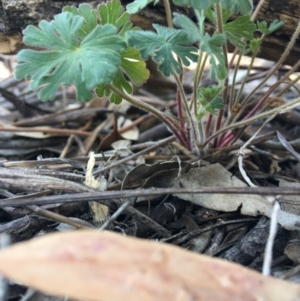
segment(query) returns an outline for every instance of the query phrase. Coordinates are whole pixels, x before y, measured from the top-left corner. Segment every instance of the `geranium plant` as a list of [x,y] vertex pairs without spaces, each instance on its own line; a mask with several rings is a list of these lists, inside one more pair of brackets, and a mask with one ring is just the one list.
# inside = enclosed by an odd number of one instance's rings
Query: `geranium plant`
[[[242,89],[250,73],[254,59],[258,53],[263,38],[281,26],[283,22],[275,20],[269,25],[265,22],[255,22],[257,11],[253,12],[252,0],[173,0],[173,4],[193,8],[196,23],[185,15],[171,12],[169,0],[164,0],[168,26],[153,24],[153,31],[147,31],[134,27],[130,20],[130,14],[136,13],[152,2],[156,4],[160,0],[136,0],[124,8],[118,0],[112,0],[93,9],[87,4],[81,4],[78,8],[68,6],[51,21],[41,21],[38,27],[30,25],[24,30],[24,43],[36,49],[24,49],[19,52],[17,58],[18,63],[15,73],[17,79],[30,79],[30,88],[39,90],[39,97],[43,100],[50,100],[54,98],[57,90],[61,84],[75,86],[77,99],[81,101],[88,101],[95,95],[109,97],[110,101],[118,104],[124,99],[134,105],[153,114],[166,124],[182,145],[198,154],[215,138],[215,146],[223,147],[231,143],[235,138],[231,129],[249,124],[266,113],[266,100],[271,92],[265,94],[261,99],[254,102],[254,107],[246,117],[244,113],[251,95],[242,100]],[[157,63],[159,71],[166,77],[173,76],[177,84],[177,105],[178,116],[176,117],[158,110],[154,107],[132,96],[132,84],[140,86],[146,82],[150,75],[145,62],[150,57]],[[241,56],[245,54],[253,57],[246,76],[237,95],[234,90],[235,77],[230,87],[228,79],[228,71],[234,60],[229,61],[227,48],[228,42],[235,46],[234,58],[238,58],[235,69],[236,76]],[[190,62],[196,63],[192,97],[188,99],[182,84],[183,70],[184,66],[189,66]],[[203,74],[204,66],[207,60],[210,64],[210,77],[218,83],[207,87],[198,88]],[[285,59],[299,32],[298,28],[281,59],[277,64],[277,69]],[[205,20],[209,20],[215,27],[215,32],[211,35],[205,32]],[[207,137],[206,133],[210,131],[213,114],[217,119],[214,135]],[[220,129],[225,109],[227,113],[227,121],[224,128]],[[205,130],[203,126],[203,116],[209,114]],[[266,114],[273,114],[281,109],[277,108]],[[275,72],[275,67],[267,78]]]

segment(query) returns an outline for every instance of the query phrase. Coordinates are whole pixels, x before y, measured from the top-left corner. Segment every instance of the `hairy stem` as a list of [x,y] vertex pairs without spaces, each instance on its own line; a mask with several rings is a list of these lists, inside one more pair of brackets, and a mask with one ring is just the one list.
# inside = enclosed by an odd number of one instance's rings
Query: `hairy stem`
[[300,102],[300,97],[297,98],[291,102],[287,103],[283,105],[273,109],[254,116],[246,120],[243,120],[227,126],[221,129],[210,137],[205,141],[204,146],[210,141],[215,138],[219,135],[229,130],[237,128],[243,126],[247,126],[259,119],[267,117],[271,115],[276,114],[283,113],[297,106],[299,106]]
[[[270,88],[263,96],[258,99],[256,99],[253,101],[247,103],[243,101],[238,111],[238,112],[232,121],[233,122],[237,120],[243,114],[247,107],[257,103],[247,116],[252,116],[254,111],[254,113],[256,113],[267,99],[270,94],[283,82],[287,79],[288,79],[290,75],[298,69],[300,65],[300,59],[278,82],[271,87]],[[245,116],[244,119],[246,118]]]
[[172,13],[169,0],[164,0],[164,4],[166,16],[168,27],[173,28]]
[[[239,70],[239,67],[242,56],[242,52],[240,52],[239,55],[238,59],[236,63],[235,68],[231,85],[230,97],[229,102],[229,111],[230,115],[233,114],[234,114],[235,101],[235,86],[237,74]],[[234,62],[230,62],[230,64],[232,63]]]
[[191,113],[188,106],[188,102],[181,82],[177,74],[173,74],[177,84],[177,86],[181,94],[184,112],[186,116],[188,122],[188,126],[191,128],[192,132],[191,138],[196,142],[192,143],[196,145],[200,145],[202,144],[204,140],[203,131],[201,132],[199,131],[199,127],[203,129],[204,128],[200,126],[202,125],[198,125],[198,119],[197,121],[195,115]]
[[253,22],[256,18],[263,5],[265,1],[266,0],[260,0],[258,4],[255,9],[255,10],[252,15],[251,18],[251,19]]
[[[296,83],[300,80],[300,75],[298,75],[298,76],[288,83],[286,87],[284,88],[279,92],[274,96],[276,97],[280,97],[286,92]],[[296,63],[300,64],[300,60]]]
[[269,74],[265,77],[265,79],[261,81],[259,85],[254,89],[251,92],[243,101],[243,103],[245,103],[253,96],[255,92],[263,86],[267,81],[279,68],[283,63],[288,55],[294,44],[300,32],[300,22],[298,22],[298,24],[296,28],[290,41],[286,47],[284,52],[277,63],[276,64],[271,70]]
[[[217,20],[218,32],[221,34],[225,33],[224,32],[223,27],[222,8],[220,2],[219,2],[215,5],[217,16]],[[224,83],[225,88],[223,91],[222,95],[224,103],[224,106],[227,102],[228,88],[229,85],[228,76],[227,76]],[[216,133],[219,129],[220,129],[222,121],[224,111],[220,110],[218,114],[215,130]],[[228,72],[229,65],[228,62],[228,55],[227,44],[222,45],[222,46],[225,62],[225,66]],[[217,137],[214,142],[214,145],[217,146],[218,142]]]
[[[184,118],[182,104],[182,100],[181,93],[178,87],[177,88],[176,94],[177,106],[178,116],[181,130],[184,131]],[[182,83],[182,73],[181,73],[179,78]]]
[[189,108],[193,107],[195,114],[197,111],[197,92],[202,75],[202,74],[204,67],[203,68],[201,67],[205,64],[203,62],[202,64],[203,52],[204,51],[200,51],[198,58],[197,65],[195,71],[194,81],[193,86],[193,91],[191,107]]
[[[252,12],[251,20],[254,21],[255,21],[255,20],[265,1],[266,0],[260,0],[255,9],[253,13]],[[234,52],[231,60],[229,64],[230,68],[231,66],[234,61],[235,57],[238,52],[238,51],[237,47]],[[244,39],[241,40],[244,41]]]
[[110,84],[107,84],[108,88],[126,100],[134,106],[135,106],[141,109],[154,115],[155,116],[165,124],[172,132],[178,140],[179,140],[182,144],[184,139],[180,136],[180,131],[178,131],[178,126],[173,119],[173,122],[170,122],[169,117],[167,116],[163,113],[152,106],[140,100],[129,95],[118,89],[114,86]]
[[234,106],[236,106],[239,102],[240,98],[241,98],[244,87],[250,75],[251,69],[252,71],[253,66],[257,53],[253,53],[250,64],[248,66],[246,75],[243,79],[242,83],[237,96],[234,101]]
[[[208,55],[207,53],[205,56],[203,61],[203,52],[201,49],[201,45],[199,42],[199,50],[200,52],[198,57],[197,64],[195,71],[194,81],[193,86],[193,92],[190,110],[193,106],[195,114],[197,111],[197,93],[200,81],[202,77],[206,61],[207,61]],[[195,14],[197,18],[201,35],[204,35],[204,22],[205,18],[204,13],[201,9],[201,11],[195,9]]]

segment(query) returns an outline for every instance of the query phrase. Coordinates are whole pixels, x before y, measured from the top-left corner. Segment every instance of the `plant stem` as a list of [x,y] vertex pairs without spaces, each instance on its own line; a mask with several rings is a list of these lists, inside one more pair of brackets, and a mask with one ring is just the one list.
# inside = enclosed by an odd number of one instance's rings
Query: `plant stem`
[[[181,94],[184,112],[186,115],[186,119],[187,117],[189,127],[191,127],[192,133],[191,138],[194,139],[194,143],[191,145],[193,148],[193,145],[197,145],[197,147],[203,143],[204,141],[204,137],[203,128],[198,122],[194,114],[193,115],[189,109],[188,104],[188,102],[182,84],[177,74],[175,72],[174,77],[176,81],[177,85],[177,86]],[[199,128],[200,126],[200,130],[199,132]]]
[[118,89],[114,86],[110,84],[107,84],[108,88],[112,90],[114,92],[133,105],[154,115],[155,116],[165,124],[172,132],[179,141],[185,145],[184,140],[180,135],[180,131],[178,131],[178,126],[175,122],[175,120],[172,120],[172,122],[170,122],[169,117],[163,113],[152,106],[140,100],[129,95]]
[[248,66],[246,75],[243,80],[237,96],[234,101],[234,106],[236,106],[239,102],[240,98],[241,98],[244,87],[249,77],[251,71],[254,64],[254,63],[257,53],[253,53],[250,64]]
[[[287,86],[275,95],[275,97],[280,97],[289,89],[297,82],[300,80],[300,75],[298,75],[295,79],[289,82]],[[297,63],[299,65],[300,63],[300,59]]]
[[[240,52],[238,58],[238,59],[235,66],[233,77],[231,85],[230,97],[229,102],[229,111],[230,115],[234,114],[235,100],[234,102],[235,96],[235,87],[236,79],[239,68],[240,63],[242,56],[242,52]],[[230,62],[230,66],[232,64],[233,62]]]
[[212,114],[209,114],[205,130],[206,134],[206,136],[209,132],[213,116]]
[[243,103],[245,103],[253,96],[255,92],[263,86],[266,82],[278,69],[283,63],[288,55],[294,44],[300,32],[300,21],[299,21],[297,26],[290,41],[286,47],[284,52],[277,63],[276,64],[271,70],[269,74],[265,77],[265,79],[261,81],[259,85],[249,94],[248,95],[243,101]]
[[265,1],[266,0],[260,0],[258,4],[255,9],[255,10],[252,15],[251,18],[251,19],[253,22],[256,18],[263,5]]
[[222,133],[227,131],[233,129],[237,128],[241,126],[249,125],[255,121],[259,119],[267,117],[270,115],[275,114],[282,113],[295,107],[299,105],[300,103],[300,97],[297,98],[291,102],[287,103],[283,105],[273,109],[254,116],[246,120],[242,120],[242,121],[231,124],[221,129],[217,132],[215,133],[205,141],[204,146],[211,140],[215,138]]
[[[205,56],[203,61],[203,56],[204,52],[201,49],[201,43],[199,43],[199,54],[196,67],[195,72],[193,87],[193,92],[191,105],[190,110],[193,106],[195,114],[196,114],[197,110],[197,93],[200,81],[202,77],[206,61],[207,61],[208,55],[206,52]],[[195,9],[195,14],[197,18],[201,35],[204,35],[204,21],[205,19],[203,10],[199,11],[198,9]]]
[[172,13],[169,0],[164,0],[164,4],[166,16],[167,22],[168,27],[173,28]]
[[[220,34],[224,34],[223,25],[222,10],[220,2],[217,2],[215,6],[216,10],[218,31]],[[224,105],[227,103],[228,87],[229,83],[228,78],[228,76],[227,76],[224,83],[225,89],[224,89],[222,94]],[[228,59],[228,55],[227,44],[223,44],[225,45],[222,45],[223,53],[225,61],[225,66],[228,72],[229,68]],[[224,110],[219,110],[219,111],[216,124],[215,131],[216,132],[220,129],[222,121]],[[217,146],[218,142],[216,138],[213,145]]]
[[[266,0],[260,0],[255,9],[255,10],[252,15],[251,18],[252,21],[256,21],[255,20],[265,1]],[[230,64],[229,65],[230,68],[231,66],[234,61],[236,55],[238,51],[237,47],[233,53]],[[244,38],[241,40],[244,41]]]
[[[182,100],[181,93],[178,87],[176,93],[177,106],[178,116],[181,130],[184,131],[184,120],[182,104]],[[182,72],[180,75],[180,80],[182,83]]]
[[[258,111],[263,104],[267,99],[270,94],[283,82],[296,70],[297,70],[300,65],[300,60],[299,60],[278,82],[271,87],[269,89],[263,96],[258,99],[255,100],[250,102],[251,103],[245,103],[247,102],[243,101],[239,109],[239,110],[234,119],[230,120],[233,122],[237,120],[243,113],[246,109],[247,107],[255,103],[257,104],[254,107],[247,116],[251,116]],[[244,119],[246,118],[245,116]]]
[[203,68],[200,67],[204,64],[201,64],[203,55],[203,51],[200,50],[199,57],[198,55],[197,65],[195,71],[194,81],[193,86],[193,91],[191,107],[189,108],[193,107],[195,114],[197,111],[197,92],[199,85],[200,80],[202,75],[201,76],[201,71],[203,71]]
[[[274,90],[287,79],[289,78],[290,74],[292,74],[298,68],[300,64],[300,59],[287,74],[283,77],[275,84],[271,87],[269,89],[260,99],[259,101],[252,101],[257,103],[243,119],[244,120],[246,120],[253,116],[259,110],[263,111],[266,110],[269,105],[270,104],[264,104]],[[234,134],[231,131],[222,137],[221,145],[220,143],[219,147],[220,147],[228,145],[234,138]],[[227,125],[234,122],[245,110],[246,106],[243,105],[239,110],[238,114],[236,114],[235,119],[231,118],[229,118],[226,124]],[[279,97],[291,86],[300,78],[300,74],[297,78],[287,85],[287,87],[279,92],[275,97]]]

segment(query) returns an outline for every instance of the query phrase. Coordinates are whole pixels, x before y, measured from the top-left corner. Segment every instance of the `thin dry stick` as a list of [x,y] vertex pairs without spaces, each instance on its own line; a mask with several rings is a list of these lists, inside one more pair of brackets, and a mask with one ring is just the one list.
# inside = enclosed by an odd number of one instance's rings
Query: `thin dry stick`
[[75,136],[74,135],[70,135],[70,136],[67,141],[67,142],[62,151],[60,155],[60,158],[64,158],[66,157],[69,150],[73,142]]
[[65,129],[52,128],[40,127],[23,127],[5,126],[1,125],[0,128],[0,133],[1,131],[8,132],[27,132],[25,133],[31,132],[47,134],[53,134],[59,136],[66,136],[73,135],[84,136],[88,136],[91,134],[88,132],[79,130]]
[[105,230],[110,224],[116,220],[118,216],[124,212],[124,210],[132,204],[132,201],[127,201],[117,209],[113,215],[104,222],[100,229],[101,230]]
[[[280,207],[278,203],[275,199],[271,217],[270,231],[266,247],[264,256],[263,271],[262,270],[263,275],[268,276],[270,275],[271,271],[273,248],[274,243],[277,230],[277,226],[278,212],[280,208]],[[275,115],[273,115],[268,117],[262,125],[255,133],[241,148],[239,152],[239,156],[238,160],[239,164],[239,169],[244,179],[248,184],[251,187],[256,187],[258,186],[254,185],[246,173],[243,167],[243,158],[245,151],[245,149],[257,135],[261,130],[269,121],[275,117]]]
[[25,206],[29,209],[36,214],[44,217],[58,222],[67,224],[79,229],[95,229],[95,227],[89,223],[85,221],[81,221],[77,220],[77,221],[59,214],[53,212],[39,207],[34,205],[30,206]]
[[281,277],[281,279],[285,279],[286,280],[299,273],[300,273],[300,265],[297,265],[297,266],[288,271],[285,275]]
[[139,152],[129,156],[112,164],[105,167],[99,170],[94,172],[93,175],[95,176],[113,168],[136,158],[149,152],[157,148],[175,140],[175,137],[173,136],[166,138],[147,148]]
[[0,207],[35,205],[41,205],[76,202],[97,201],[105,205],[110,206],[114,203],[120,205],[117,199],[146,196],[154,196],[168,194],[184,194],[188,193],[193,194],[245,194],[255,195],[253,194],[262,195],[300,195],[300,187],[258,187],[254,188],[250,187],[198,187],[193,189],[183,188],[162,188],[140,189],[116,191],[90,192],[71,194],[57,195],[38,197],[28,197],[24,196],[4,199],[5,200],[0,200]]
[[[68,224],[80,229],[89,229],[94,228],[93,225],[89,224],[89,223],[84,221],[80,222],[81,221],[75,221],[69,218],[40,207],[33,205],[25,207],[37,215],[56,221]],[[31,197],[39,197],[45,195],[46,195],[52,191],[46,190],[41,192],[30,194]],[[5,195],[12,198],[15,198],[15,195],[7,191],[6,190]]]

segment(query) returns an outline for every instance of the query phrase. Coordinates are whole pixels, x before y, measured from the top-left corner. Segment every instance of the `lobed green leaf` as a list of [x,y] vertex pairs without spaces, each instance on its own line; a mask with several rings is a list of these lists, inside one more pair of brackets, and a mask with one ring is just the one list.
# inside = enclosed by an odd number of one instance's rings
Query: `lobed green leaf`
[[134,14],[139,12],[143,9],[149,4],[153,2],[154,2],[154,5],[158,3],[161,0],[136,0],[126,6],[126,9],[129,14]]
[[121,63],[120,52],[124,50],[126,46],[125,42],[117,34],[117,30],[115,26],[108,24],[103,26],[97,25],[91,32],[81,39],[78,36],[78,32],[86,20],[82,17],[69,12],[64,12],[55,16],[53,22],[41,21],[38,28],[33,26],[28,26],[24,32],[24,43],[28,45],[41,47],[45,50],[39,51],[26,49],[19,52],[17,58],[18,64],[16,67],[15,75],[17,79],[26,78],[31,80],[30,88],[35,89],[41,87],[39,97],[44,100],[53,99],[60,84],[75,85],[78,100],[89,100],[92,96],[90,90],[101,84],[106,84],[112,81]]
[[198,90],[198,96],[199,104],[197,110],[197,118],[200,119],[208,113],[212,114],[217,115],[218,111],[216,111],[224,108],[223,100],[219,95],[222,91],[224,88],[220,86],[215,87],[209,86],[207,87],[203,87]]
[[175,26],[182,28],[186,33],[191,43],[195,43],[200,41],[201,39],[201,34],[200,30],[196,24],[188,17],[182,14],[176,13],[174,13],[174,17],[173,22]]
[[202,51],[206,52],[210,57],[211,71],[211,76],[214,80],[216,78],[224,80],[223,79],[227,77],[227,72],[225,66],[225,61],[224,54],[222,49],[222,45],[226,43],[226,39],[225,35],[221,34],[217,34],[211,37],[207,33],[202,37],[200,47]]
[[246,43],[242,41],[242,38],[244,38],[251,41],[253,39],[253,35],[256,29],[256,25],[255,24],[250,18],[250,16],[240,16],[233,21],[225,24],[224,26],[224,30],[225,34],[231,43],[237,47],[237,48],[241,49],[245,48],[246,44]]
[[[121,65],[112,83],[116,87],[120,90],[128,93],[132,93],[132,87],[130,83],[124,78],[123,73],[125,73],[128,77],[135,85],[140,86],[148,79],[150,75],[149,71],[146,67],[146,63],[141,59],[140,54],[138,50],[134,48],[126,48],[121,54]],[[122,100],[120,96],[111,91],[105,84],[98,86],[96,90],[96,94],[100,97],[105,96],[110,96],[110,101],[117,104],[121,103]]]
[[80,16],[84,18],[84,20],[77,33],[77,37],[82,40],[82,39],[90,33],[97,25],[97,15],[96,10],[92,9],[89,4],[80,4],[78,8],[74,6],[67,6],[63,8],[63,12],[68,12],[73,14],[74,15]]
[[112,0],[112,1],[102,4],[99,5],[98,8],[99,13],[101,22],[102,25],[107,24],[111,24],[115,26],[118,30],[120,36],[124,36],[127,31],[131,29],[132,29],[133,25],[131,21],[130,22],[130,17],[129,13],[125,12],[124,8],[121,4],[119,0]]
[[156,29],[157,33],[148,31],[138,32],[131,31],[127,33],[128,44],[132,47],[137,48],[140,52],[141,56],[145,61],[150,55],[159,65],[158,69],[166,76],[176,73],[180,73],[182,71],[180,65],[173,55],[173,53],[177,55],[185,66],[190,66],[190,60],[195,62],[197,59],[197,49],[191,45],[191,43],[185,31],[172,28],[168,28],[157,24],[152,25]]
[[252,0],[221,0],[221,2],[222,8],[227,9],[229,9],[232,13],[236,14],[239,13],[244,16],[249,14],[253,9],[253,5]]
[[[211,0],[173,0],[173,3],[178,6],[182,6],[191,7],[199,10],[208,8],[210,5]],[[221,0],[217,0],[218,3]]]
[[263,21],[257,22],[257,30],[266,35],[267,35],[275,31],[280,28],[280,27],[284,25],[284,22],[276,19],[277,20],[273,20],[271,24],[270,23],[269,27],[266,21]]

